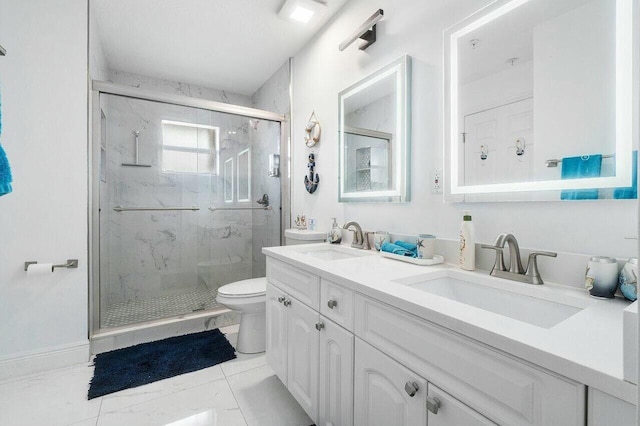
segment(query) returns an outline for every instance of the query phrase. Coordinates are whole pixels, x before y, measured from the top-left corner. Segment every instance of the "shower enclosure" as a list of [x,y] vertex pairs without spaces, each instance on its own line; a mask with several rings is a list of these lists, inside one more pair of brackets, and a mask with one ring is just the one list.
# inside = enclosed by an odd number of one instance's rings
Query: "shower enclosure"
[[136,89],[127,90],[103,83],[102,90],[94,91],[93,109],[99,109],[99,119],[94,118],[92,203],[93,207],[93,300],[92,327],[94,331],[126,326],[203,311],[212,312],[226,310],[216,303],[217,288],[227,283],[265,275],[265,262],[261,247],[281,244],[281,179],[274,162],[280,154],[282,117],[274,113],[169,95],[151,100],[132,95]]

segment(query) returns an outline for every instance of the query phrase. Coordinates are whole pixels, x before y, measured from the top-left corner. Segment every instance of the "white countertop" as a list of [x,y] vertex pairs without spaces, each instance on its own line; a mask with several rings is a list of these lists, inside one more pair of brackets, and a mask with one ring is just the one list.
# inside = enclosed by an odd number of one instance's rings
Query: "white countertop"
[[[283,261],[432,322],[470,338],[589,386],[596,388],[635,405],[636,401],[636,386],[623,380],[623,311],[630,304],[622,299],[600,300],[590,298],[584,290],[547,283],[539,287],[488,276],[488,271],[463,271],[451,265],[419,266],[381,257],[377,252],[357,250],[362,256],[338,260],[325,261],[301,253],[316,248],[329,248],[328,243],[302,245],[264,248],[263,252],[269,257]],[[519,293],[545,294],[560,302],[565,298],[577,299],[589,306],[551,328],[539,327],[423,291],[395,281],[419,275],[445,275],[448,271],[463,280],[465,276],[486,280],[487,284],[495,283],[518,287]]]

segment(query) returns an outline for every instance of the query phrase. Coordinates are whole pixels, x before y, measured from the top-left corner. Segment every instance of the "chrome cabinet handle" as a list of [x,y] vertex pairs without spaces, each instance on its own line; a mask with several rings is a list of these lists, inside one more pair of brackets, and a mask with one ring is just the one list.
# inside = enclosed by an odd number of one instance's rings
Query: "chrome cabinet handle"
[[335,300],[331,299],[327,302],[327,306],[331,309],[334,309],[338,304],[339,303]]
[[437,398],[427,397],[426,402],[427,408],[430,412],[434,414],[434,415],[437,414],[440,406],[440,402]]
[[291,300],[287,299],[283,301],[283,305],[287,307],[291,305]]
[[325,324],[323,322],[319,322],[315,324],[315,328],[319,331],[320,331],[325,328]]
[[418,391],[419,389],[419,385],[415,382],[413,382],[407,381],[404,388],[407,393],[410,397],[414,397]]
[[279,296],[277,299],[279,303],[283,303],[285,301],[285,297],[283,296]]

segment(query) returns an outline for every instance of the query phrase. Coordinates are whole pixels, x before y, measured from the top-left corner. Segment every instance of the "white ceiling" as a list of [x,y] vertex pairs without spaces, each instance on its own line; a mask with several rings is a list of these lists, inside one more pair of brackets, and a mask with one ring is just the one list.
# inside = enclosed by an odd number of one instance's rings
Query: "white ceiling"
[[295,55],[340,8],[347,0],[326,0],[327,12],[321,20],[314,19],[307,25],[291,23],[278,18],[277,14],[285,0],[90,0],[108,66],[112,69],[145,75],[248,95],[252,94],[290,57]]

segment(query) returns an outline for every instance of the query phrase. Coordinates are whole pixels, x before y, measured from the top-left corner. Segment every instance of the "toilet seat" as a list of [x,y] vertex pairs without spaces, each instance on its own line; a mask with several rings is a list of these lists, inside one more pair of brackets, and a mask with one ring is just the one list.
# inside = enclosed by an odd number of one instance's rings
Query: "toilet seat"
[[256,278],[239,281],[224,285],[218,289],[218,294],[226,298],[245,298],[255,296],[266,295],[266,285],[267,281],[265,277]]

